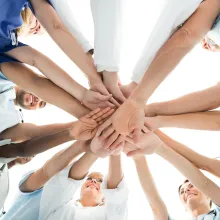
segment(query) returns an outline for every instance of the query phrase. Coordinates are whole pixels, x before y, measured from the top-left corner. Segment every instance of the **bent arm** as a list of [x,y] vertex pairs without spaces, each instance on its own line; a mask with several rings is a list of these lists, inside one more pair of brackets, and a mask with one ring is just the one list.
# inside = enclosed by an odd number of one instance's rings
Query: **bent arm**
[[80,154],[84,151],[84,147],[88,144],[84,142],[77,141],[68,148],[58,153],[45,163],[44,166],[35,172],[20,186],[21,190],[21,191],[26,192],[34,191],[43,187],[46,182],[55,175],[61,171],[66,167]]
[[174,151],[170,148],[163,144],[162,147],[158,148],[156,152],[159,155],[170,163],[178,170],[197,188],[210,198],[215,204],[219,206],[220,204],[220,189],[218,185],[217,185],[211,180],[207,177],[196,167],[184,157]]
[[90,168],[93,164],[98,158],[97,156],[92,153],[85,153],[78,161],[73,164],[70,170],[69,174],[69,178],[71,178],[75,180],[82,180],[87,174]]
[[145,156],[142,156],[134,158],[134,161],[139,179],[140,183],[145,194],[152,209],[152,210],[155,220],[167,220],[168,218],[168,212],[166,206],[160,196],[155,184],[146,160]]
[[206,170],[207,171],[218,177],[220,177],[220,161],[215,159],[209,158],[196,152],[184,145],[174,140],[159,130],[158,129],[155,133],[167,146],[173,150],[187,159],[197,167],[200,169]]
[[116,189],[120,182],[122,181],[123,177],[122,163],[121,158],[121,154],[114,156],[109,156],[109,167],[107,183],[107,188],[110,189]]

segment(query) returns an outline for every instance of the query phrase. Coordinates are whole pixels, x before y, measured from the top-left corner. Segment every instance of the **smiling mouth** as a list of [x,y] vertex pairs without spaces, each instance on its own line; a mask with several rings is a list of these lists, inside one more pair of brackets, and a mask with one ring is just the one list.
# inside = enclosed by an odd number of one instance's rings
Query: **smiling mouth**
[[89,188],[91,186],[95,187],[98,192],[98,188],[94,185],[92,184],[90,185],[89,185],[85,188]]
[[188,196],[187,194],[186,201],[188,201],[188,199],[192,196],[196,196],[196,194],[189,194]]

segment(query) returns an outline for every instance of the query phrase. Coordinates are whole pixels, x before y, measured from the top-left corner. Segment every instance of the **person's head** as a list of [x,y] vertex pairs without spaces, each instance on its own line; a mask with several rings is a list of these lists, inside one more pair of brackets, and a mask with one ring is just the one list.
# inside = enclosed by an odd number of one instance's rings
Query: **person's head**
[[189,180],[185,180],[183,184],[179,186],[178,192],[179,194],[180,199],[186,210],[187,211],[191,213],[194,210],[200,207],[204,207],[208,210],[210,210],[212,205],[212,202],[209,197],[208,197],[194,186]]
[[89,203],[88,199],[89,201],[90,199],[92,203],[93,202],[95,201],[96,205],[101,204],[104,200],[103,193],[102,195],[101,187],[103,180],[103,176],[101,173],[97,172],[94,172],[88,175],[86,180],[84,184],[82,185],[81,190],[80,199],[84,198],[84,199],[86,198]]
[[17,87],[16,88],[16,98],[15,103],[21,107],[27,110],[33,110],[41,108],[44,108],[46,106],[46,102],[42,100],[38,97]]
[[26,36],[37,35],[41,35],[45,33],[46,32],[42,25],[40,23],[30,9],[31,8],[26,7],[23,11],[22,9],[21,15],[23,20],[23,25],[19,28],[17,30],[18,35],[21,36],[21,35]]

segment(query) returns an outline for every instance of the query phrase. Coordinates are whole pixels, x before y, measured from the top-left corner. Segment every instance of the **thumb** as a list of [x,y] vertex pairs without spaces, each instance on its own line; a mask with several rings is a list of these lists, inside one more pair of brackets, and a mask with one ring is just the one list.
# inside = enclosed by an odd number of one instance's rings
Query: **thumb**
[[137,143],[139,142],[142,132],[140,128],[135,128],[133,131],[132,135],[134,143],[138,144]]
[[128,158],[129,157],[132,157],[138,155],[143,155],[144,154],[144,150],[142,150],[138,149],[138,150],[131,151],[127,153]]

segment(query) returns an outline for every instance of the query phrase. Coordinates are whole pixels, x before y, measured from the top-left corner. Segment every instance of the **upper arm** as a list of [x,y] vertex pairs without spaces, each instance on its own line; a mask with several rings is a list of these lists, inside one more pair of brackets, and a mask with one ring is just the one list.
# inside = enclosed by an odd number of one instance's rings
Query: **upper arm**
[[23,192],[32,192],[37,190],[43,187],[44,185],[49,179],[45,172],[44,172],[43,168],[40,168],[40,169],[30,175],[20,186],[20,190]]

